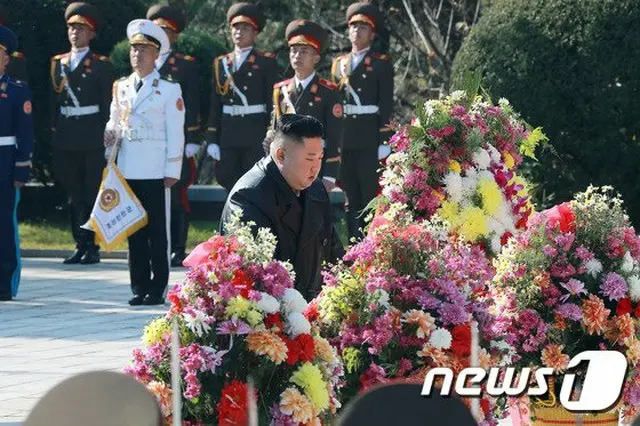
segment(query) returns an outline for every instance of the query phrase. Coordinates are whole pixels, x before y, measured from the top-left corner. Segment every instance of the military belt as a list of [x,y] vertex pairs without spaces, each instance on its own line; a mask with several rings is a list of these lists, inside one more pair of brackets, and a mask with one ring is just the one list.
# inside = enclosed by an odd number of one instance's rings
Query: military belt
[[60,108],[60,113],[66,117],[84,116],[99,113],[100,109],[99,105],[91,105],[89,106],[74,107],[68,106],[64,106]]
[[346,104],[343,109],[344,115],[358,115],[377,114],[379,111],[379,107],[376,105],[362,105]]
[[166,132],[163,130],[156,131],[144,129],[134,129],[126,128],[122,130],[122,136],[132,141],[149,140],[166,140]]
[[0,146],[12,146],[16,144],[16,137],[14,136],[3,136],[5,137],[0,137]]
[[223,105],[223,113],[228,115],[235,116],[248,115],[252,114],[265,113],[266,111],[266,104],[259,104],[257,105],[249,105],[245,106],[241,105]]

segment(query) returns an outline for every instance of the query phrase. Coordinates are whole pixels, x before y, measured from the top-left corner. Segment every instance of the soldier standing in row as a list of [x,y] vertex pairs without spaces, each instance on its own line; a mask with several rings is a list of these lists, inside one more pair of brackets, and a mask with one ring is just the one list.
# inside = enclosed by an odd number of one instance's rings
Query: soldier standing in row
[[393,67],[389,56],[371,51],[371,45],[382,24],[382,19],[374,6],[366,3],[354,3],[348,7],[346,15],[349,26],[349,36],[352,46],[351,52],[338,57],[334,61],[332,67],[332,78],[345,95],[344,108],[341,179],[348,199],[347,218],[350,236],[360,238],[364,222],[362,211],[375,196],[378,188],[378,176],[379,160],[386,157],[390,152],[389,146],[382,143],[392,135],[388,125],[391,116],[393,104],[394,76]]
[[5,26],[0,26],[0,217],[0,301],[9,301],[16,296],[20,278],[20,255],[16,212],[20,194],[19,190],[29,179],[34,135],[32,119],[32,110],[30,90],[24,83],[18,83],[5,73],[11,58],[11,54],[16,50],[18,42],[15,34]]
[[197,66],[194,57],[175,52],[172,48],[186,25],[185,16],[179,8],[170,5],[156,4],[147,10],[147,18],[163,28],[168,37],[171,48],[168,52],[160,55],[156,63],[156,67],[162,78],[180,83],[185,106],[185,153],[180,180],[171,189],[171,253],[171,267],[177,267],[182,266],[182,262],[186,256],[186,245],[188,233],[190,207],[188,197],[188,187],[195,183],[197,175],[195,156],[200,149],[199,135],[200,121],[199,75]]
[[264,26],[265,17],[257,6],[249,3],[236,3],[229,8],[227,15],[235,48],[233,52],[215,58],[213,65],[213,85],[206,137],[208,143],[207,152],[214,160],[218,160],[216,175],[218,181],[228,192],[240,177],[247,171],[264,155],[262,144],[270,121],[272,106],[272,88],[277,79],[277,65],[273,54],[256,50],[254,46],[258,34]]
[[[23,52],[16,50],[11,53],[10,62],[5,70],[5,74],[11,77],[14,81],[20,81],[27,82],[28,80],[27,60]],[[0,5],[0,27],[6,24],[8,20],[8,14],[4,8]]]
[[111,141],[120,139],[121,143],[117,158],[117,164],[122,174],[148,214],[148,223],[128,238],[130,280],[133,296],[129,301],[130,306],[164,304],[164,293],[168,285],[169,273],[168,220],[170,189],[180,179],[184,152],[184,130],[185,110],[179,83],[162,79],[155,67],[155,62],[159,56],[168,52],[170,47],[166,33],[157,24],[145,19],[138,19],[128,23],[127,34],[130,45],[130,61],[134,73],[117,81],[113,84],[113,100],[110,107],[110,117],[105,134],[105,143],[109,146]]
[[72,51],[54,56],[51,60],[51,78],[53,91],[51,111],[53,115],[52,120],[53,173],[69,197],[71,226],[76,248],[72,256],[64,260],[64,264],[91,264],[100,262],[99,247],[94,242],[94,232],[81,228],[89,218],[98,192],[105,163],[103,141],[104,129],[109,116],[109,107],[111,99],[111,89],[114,77],[113,68],[108,58],[90,51],[89,45],[95,36],[99,25],[99,13],[95,7],[87,3],[78,2],[69,4],[65,12],[68,37]]
[[273,93],[274,113],[276,120],[283,114],[296,114],[309,115],[317,119],[322,123],[324,130],[324,151],[323,168],[321,174],[325,187],[329,192],[334,188],[339,175],[341,157],[340,150],[343,109],[341,101],[341,94],[334,83],[321,78],[316,74],[315,69],[321,58],[320,54],[326,46],[328,35],[326,31],[316,23],[303,19],[293,21],[286,27],[286,37],[290,50],[289,56],[291,65],[295,73],[295,77],[275,84]]

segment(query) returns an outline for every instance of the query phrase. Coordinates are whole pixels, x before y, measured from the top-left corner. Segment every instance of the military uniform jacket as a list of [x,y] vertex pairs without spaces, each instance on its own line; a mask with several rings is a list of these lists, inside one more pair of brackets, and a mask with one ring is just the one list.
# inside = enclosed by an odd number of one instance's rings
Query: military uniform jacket
[[28,74],[27,61],[25,55],[21,52],[16,52],[12,53],[10,62],[6,70],[6,74],[10,76],[14,81],[28,82]]
[[387,126],[390,120],[393,106],[394,79],[392,63],[387,55],[382,55],[369,50],[357,66],[351,72],[351,54],[342,55],[334,60],[332,66],[332,78],[344,95],[344,121],[343,150],[351,150],[374,149],[390,135]]
[[135,87],[135,73],[113,83],[113,100],[110,107],[110,119],[106,126],[106,131],[115,133],[117,137],[122,137],[117,159],[117,165],[126,179],[162,179],[166,177],[180,179],[184,147],[184,130],[185,110],[179,84],[161,79],[159,73],[155,70],[147,77],[137,93]]
[[325,153],[325,167],[324,174],[328,177],[338,178],[341,155],[342,124],[343,108],[341,99],[343,95],[332,82],[319,78],[317,73],[303,91],[297,95],[295,85],[295,79],[293,78],[277,83],[274,87],[273,97],[274,109],[274,115],[276,119],[282,114],[294,113],[312,116],[322,122],[324,127]]
[[13,180],[23,182],[28,181],[30,172],[34,137],[32,118],[31,93],[26,83],[19,83],[6,75],[0,78],[0,180]]
[[75,69],[71,71],[69,64],[71,55],[67,53],[54,56],[51,60],[51,78],[53,90],[51,107],[53,136],[52,144],[54,148],[71,151],[103,150],[104,125],[109,118],[109,107],[111,100],[111,90],[114,78],[114,74],[112,65],[107,57],[88,51]]
[[200,126],[200,108],[199,77],[198,68],[194,58],[191,56],[181,54],[172,51],[160,69],[158,70],[162,78],[170,81],[174,81],[180,84],[185,107],[185,139],[186,143],[200,144],[198,137],[198,133]]
[[[272,109],[272,90],[277,78],[277,65],[273,54],[252,49],[238,70],[234,72],[234,52],[217,57],[213,63],[213,85],[210,112],[208,121],[206,138],[209,143],[215,143],[224,148],[243,148],[261,146],[271,117]],[[242,96],[232,87],[235,86],[241,92]],[[230,76],[226,73],[225,69],[229,71]],[[255,111],[251,113],[243,112]]]
[[322,284],[321,265],[323,261],[334,262],[343,256],[344,249],[332,223],[331,216],[331,206],[329,197],[322,183],[318,179],[308,188],[302,191],[300,197],[296,197],[269,155],[262,159],[239,180],[231,191],[223,210],[220,231],[224,234],[224,227],[235,209],[241,209],[243,221],[255,221],[254,233],[261,227],[269,228],[278,239],[274,258],[283,261],[289,261],[293,264],[296,275],[295,286],[308,301],[319,293]]

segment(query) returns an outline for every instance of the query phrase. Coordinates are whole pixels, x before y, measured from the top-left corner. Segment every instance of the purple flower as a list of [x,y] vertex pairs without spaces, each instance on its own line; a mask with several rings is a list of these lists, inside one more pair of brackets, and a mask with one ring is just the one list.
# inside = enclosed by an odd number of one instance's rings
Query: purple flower
[[616,273],[608,273],[605,277],[600,287],[601,291],[600,293],[607,298],[612,301],[617,301],[625,297],[628,291],[628,287],[626,282],[623,277]]
[[629,390],[626,397],[626,403],[632,406],[636,406],[636,407],[640,405],[640,387],[638,386],[634,386],[629,389]]
[[272,407],[270,411],[271,417],[271,423],[275,426],[297,426],[298,423],[294,421],[292,417],[281,412],[280,408],[278,403],[275,403]]
[[575,252],[579,259],[583,261],[584,262],[586,262],[594,258],[594,256],[592,252],[583,246],[578,246],[580,247],[576,248]]
[[565,303],[556,307],[555,312],[564,318],[576,321],[580,321],[582,318],[582,312],[579,306],[575,304],[571,303]]
[[584,283],[576,279],[573,278],[564,283],[560,283],[560,286],[566,289],[570,293],[562,297],[561,301],[565,302],[571,295],[577,296],[581,294],[588,294],[584,287]]
[[441,322],[446,325],[456,325],[464,323],[468,321],[470,316],[468,312],[465,311],[464,306],[457,304],[447,303],[443,303],[441,307],[438,310],[440,317]]
[[434,310],[440,307],[442,303],[439,299],[430,294],[424,293],[418,297],[418,301],[420,305],[423,310]]
[[220,324],[217,328],[217,333],[223,335],[227,335],[231,334],[240,335],[249,334],[251,331],[251,327],[245,322],[241,320],[236,319],[232,319],[224,322]]
[[549,244],[546,244],[542,249],[543,254],[548,257],[554,257],[556,256],[558,252],[556,248],[555,248]]

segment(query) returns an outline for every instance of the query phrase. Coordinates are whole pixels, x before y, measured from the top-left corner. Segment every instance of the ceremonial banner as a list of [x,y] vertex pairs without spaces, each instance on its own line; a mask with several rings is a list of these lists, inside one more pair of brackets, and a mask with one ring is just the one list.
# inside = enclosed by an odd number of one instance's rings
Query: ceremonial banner
[[110,161],[107,165],[103,174],[103,180],[89,220],[83,227],[88,228],[95,232],[95,243],[101,245],[105,250],[110,250],[118,246],[126,238],[145,226],[148,222],[148,216],[142,205],[129,186],[114,162]]

